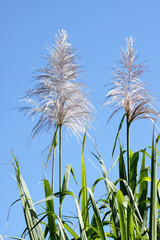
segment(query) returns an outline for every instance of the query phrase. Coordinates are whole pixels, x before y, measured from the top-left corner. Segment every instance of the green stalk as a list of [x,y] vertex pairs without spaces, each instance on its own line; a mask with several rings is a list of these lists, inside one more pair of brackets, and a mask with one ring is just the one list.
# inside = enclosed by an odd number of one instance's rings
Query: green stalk
[[154,143],[154,138],[155,130],[153,129],[152,146],[152,155],[151,172],[151,197],[150,214],[150,239],[152,240],[156,240],[157,238],[157,144],[159,139],[157,137],[156,144],[155,146]]
[[[61,173],[62,169],[61,154],[61,141],[62,129],[62,125],[60,125],[59,128],[59,192],[61,192]],[[61,198],[59,198],[59,216],[61,219]]]
[[[55,149],[57,145],[58,136],[58,132],[59,124],[55,129],[54,135],[51,147],[49,153],[47,161],[48,164],[49,159],[51,155],[51,152],[53,155],[52,166],[52,175],[51,186],[51,190],[53,194],[54,182],[54,172],[55,158]],[[47,166],[47,164],[45,165]],[[53,151],[53,153],[52,152]]]
[[130,153],[129,155],[130,147],[130,127],[129,118],[127,114],[127,162],[128,176],[128,186],[130,183]]
[[55,154],[55,145],[53,148],[53,155],[52,168],[52,177],[51,190],[53,194],[54,180],[54,168]]

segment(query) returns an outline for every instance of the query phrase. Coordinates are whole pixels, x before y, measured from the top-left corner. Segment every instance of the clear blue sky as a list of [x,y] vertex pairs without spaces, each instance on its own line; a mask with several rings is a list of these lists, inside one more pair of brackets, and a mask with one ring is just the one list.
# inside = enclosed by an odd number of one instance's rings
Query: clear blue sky
[[[95,107],[97,112],[95,129],[89,132],[92,138],[96,138],[99,149],[108,170],[112,164],[111,159],[111,151],[118,126],[122,114],[117,115],[109,124],[105,129],[106,122],[111,113],[111,109],[107,107],[101,110],[100,107],[104,100],[107,88],[102,87],[111,81],[111,70],[107,67],[113,65],[120,56],[119,53],[120,46],[125,47],[125,38],[132,36],[138,49],[141,54],[141,60],[147,60],[151,70],[145,76],[143,80],[149,84],[148,88],[152,90],[155,97],[160,100],[160,75],[159,77],[160,63],[159,59],[160,53],[160,4],[159,0],[137,0],[133,1],[123,0],[104,0],[98,1],[92,0],[64,0],[54,1],[48,0],[44,1],[40,0],[29,1],[11,0],[0,0],[0,66],[1,71],[0,78],[1,83],[0,94],[0,106],[1,110],[0,125],[0,188],[1,195],[0,202],[0,234],[3,235],[9,207],[19,197],[15,179],[10,175],[14,174],[14,170],[11,164],[11,148],[19,160],[21,172],[26,182],[31,194],[32,198],[37,201],[43,198],[43,185],[38,185],[42,177],[42,170],[44,157],[41,154],[42,150],[48,145],[51,139],[50,134],[44,134],[41,138],[37,138],[27,145],[27,141],[35,122],[29,121],[20,112],[11,109],[20,106],[18,99],[23,95],[25,91],[33,87],[32,78],[33,67],[45,67],[45,62],[40,55],[47,52],[44,47],[45,43],[54,44],[54,38],[59,29],[64,29],[71,35],[70,40],[79,50],[86,73],[86,79],[82,80],[92,89],[93,94],[90,99]],[[147,119],[134,122],[131,128],[131,149],[134,151],[151,145],[152,125]],[[78,182],[80,180],[81,141],[78,143],[74,137],[69,137],[68,141],[63,141],[63,172],[66,164],[71,163],[75,172]],[[25,227],[21,205],[22,204],[18,203],[12,208],[5,235],[20,236]],[[94,168],[89,159],[100,169],[96,161],[92,156],[90,151],[94,151],[93,142],[87,138],[87,144],[85,154],[88,184],[90,188],[94,180],[100,176],[100,173]],[[112,180],[116,178],[117,172],[116,167],[109,176]],[[125,128],[123,128],[121,136],[122,143],[125,143]],[[76,186],[71,179],[70,185],[73,191],[77,192]],[[50,168],[49,166],[45,176],[50,180]],[[103,194],[103,189],[99,189],[99,194]],[[118,150],[115,156],[118,156]],[[69,200],[65,202],[69,204]]]

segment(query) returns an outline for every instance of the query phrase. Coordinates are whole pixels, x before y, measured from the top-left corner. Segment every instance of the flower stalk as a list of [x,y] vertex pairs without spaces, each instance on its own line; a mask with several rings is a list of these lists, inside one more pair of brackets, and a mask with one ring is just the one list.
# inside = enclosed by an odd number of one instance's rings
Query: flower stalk
[[55,158],[55,147],[53,147],[53,152],[52,165],[52,175],[51,186],[51,190],[53,194],[54,184],[54,172]]
[[128,116],[126,117],[127,121],[127,162],[128,176],[128,186],[130,183],[130,127],[129,120]]
[[105,104],[104,102],[103,106],[110,104],[115,108],[108,121],[116,114],[121,110],[125,110],[127,121],[126,125],[127,129],[127,157],[128,179],[128,185],[130,182],[130,127],[132,122],[138,119],[145,119],[147,118],[153,121],[158,114],[156,107],[159,106],[155,99],[151,96],[149,91],[144,87],[146,85],[142,81],[143,74],[147,71],[147,67],[146,67],[144,62],[136,63],[140,55],[136,53],[136,49],[134,46],[133,38],[131,37],[126,39],[126,51],[122,47],[121,52],[121,60],[118,61],[120,67],[115,66],[113,69],[113,79],[111,83],[112,87],[106,95]]
[[[21,107],[20,110],[24,111],[30,118],[34,119],[34,117],[38,115],[39,119],[32,131],[32,138],[41,133],[55,129],[55,133],[59,130],[59,192],[61,192],[62,159],[62,127],[65,132],[75,135],[77,139],[81,138],[81,134],[84,134],[86,127],[92,127],[94,107],[87,98],[89,93],[85,85],[75,80],[81,77],[81,67],[78,63],[79,57],[76,50],[72,44],[68,42],[68,36],[65,30],[61,30],[55,38],[55,45],[47,45],[48,54],[45,55],[45,59],[47,60],[47,64],[45,68],[38,69],[39,74],[35,76],[36,86],[32,89],[26,92],[25,97],[21,100],[32,106]],[[53,142],[52,177],[51,188],[53,193],[54,178],[55,146]],[[59,215],[61,218],[61,204],[59,207]]]
[[[61,161],[62,155],[62,127],[60,124],[59,129],[59,192],[61,192],[61,187],[62,185],[61,180],[62,176],[61,178],[62,170],[62,159]],[[61,196],[59,199],[59,217],[61,218],[62,213],[61,202],[60,204],[61,200]]]

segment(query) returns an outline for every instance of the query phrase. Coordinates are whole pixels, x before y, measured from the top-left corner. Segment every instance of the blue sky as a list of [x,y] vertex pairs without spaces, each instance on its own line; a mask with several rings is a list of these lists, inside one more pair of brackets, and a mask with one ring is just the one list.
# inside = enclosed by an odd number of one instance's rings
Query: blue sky
[[[141,60],[147,60],[151,70],[143,78],[144,82],[149,83],[148,87],[153,93],[156,99],[160,100],[160,78],[159,74],[160,64],[159,58],[160,52],[160,30],[159,26],[160,22],[160,2],[155,0],[154,1],[144,0],[139,1],[119,0],[104,0],[98,1],[92,0],[67,0],[52,1],[50,0],[19,1],[0,0],[0,28],[1,32],[0,43],[1,55],[0,59],[1,73],[0,103],[1,108],[0,129],[1,134],[0,143],[0,182],[1,198],[0,211],[1,215],[0,220],[0,234],[3,235],[7,218],[9,206],[19,197],[15,179],[11,176],[14,175],[14,170],[11,164],[11,149],[19,160],[21,172],[26,182],[32,197],[36,202],[44,197],[42,184],[38,184],[42,177],[43,162],[45,158],[41,153],[44,148],[50,143],[51,138],[51,134],[45,134],[40,138],[36,138],[28,146],[27,142],[35,122],[28,121],[24,115],[16,110],[11,109],[22,106],[19,102],[19,98],[22,97],[25,91],[33,87],[32,77],[33,67],[45,67],[45,61],[40,56],[47,51],[44,48],[45,43],[54,44],[54,38],[59,29],[65,29],[71,36],[69,41],[74,43],[75,47],[79,49],[79,53],[82,57],[82,62],[85,67],[85,79],[80,80],[91,88],[93,93],[90,99],[97,112],[96,120],[98,124],[89,132],[93,139],[96,138],[99,149],[108,170],[112,164],[111,157],[111,152],[119,122],[123,113],[118,115],[105,127],[107,120],[111,113],[111,109],[107,107],[100,110],[100,107],[104,100],[107,88],[102,87],[110,82],[112,77],[110,68],[107,66],[112,66],[120,56],[119,51],[121,46],[125,47],[125,38],[132,36],[138,49],[141,54]],[[132,124],[131,131],[131,149],[135,151],[150,145],[152,132],[152,122],[145,120],[140,120]],[[69,137],[67,141],[63,140],[63,173],[66,164],[71,163],[79,182],[80,178],[81,141],[78,143],[74,137]],[[4,235],[20,236],[25,227],[21,205],[18,202],[11,210],[9,221]],[[100,173],[91,163],[89,159],[100,169],[96,161],[89,151],[94,151],[93,141],[87,138],[85,155],[88,185],[91,186],[95,179],[99,177]],[[117,172],[116,168],[108,175],[112,180],[116,178]],[[125,126],[121,133],[122,144],[125,144]],[[73,191],[77,192],[77,187],[71,179],[70,185]],[[46,177],[50,180],[50,166],[46,172]],[[99,194],[103,194],[103,189],[99,189]],[[119,154],[117,150],[115,157]],[[65,204],[69,203],[67,199]]]

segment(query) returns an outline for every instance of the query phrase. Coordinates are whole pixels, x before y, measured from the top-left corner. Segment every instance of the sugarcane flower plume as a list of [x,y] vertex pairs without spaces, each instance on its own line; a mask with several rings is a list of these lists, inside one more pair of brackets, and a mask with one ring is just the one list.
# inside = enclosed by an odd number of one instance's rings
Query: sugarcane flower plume
[[91,127],[92,125],[94,108],[88,99],[87,99],[89,92],[85,85],[81,83],[76,81],[81,75],[81,66],[77,63],[79,58],[77,51],[71,43],[68,43],[68,36],[65,30],[61,30],[59,34],[55,36],[55,45],[47,45],[48,54],[44,56],[47,61],[46,68],[42,68],[38,69],[38,73],[35,77],[36,87],[26,92],[24,98],[21,100],[26,102],[31,106],[20,107],[29,117],[35,117],[35,115],[38,115],[39,119],[37,123],[34,127],[32,131],[32,137],[33,137],[41,132],[48,131],[54,127],[60,126],[64,126],[66,130],[74,135],[78,138],[85,130],[86,126]]
[[137,61],[140,55],[136,53],[136,49],[134,46],[133,38],[131,37],[126,39],[126,51],[122,48],[120,52],[121,54],[121,60],[118,61],[120,67],[119,69],[116,65],[113,69],[113,79],[111,83],[112,87],[106,95],[105,102],[103,106],[110,104],[115,108],[114,112],[110,116],[109,120],[119,111],[123,109],[125,110],[129,124],[133,121],[137,119],[148,118],[152,120],[158,115],[157,107],[159,107],[154,97],[151,96],[150,92],[146,89],[144,84],[141,79],[143,75],[147,70],[147,66],[145,65],[146,61],[139,63]]

